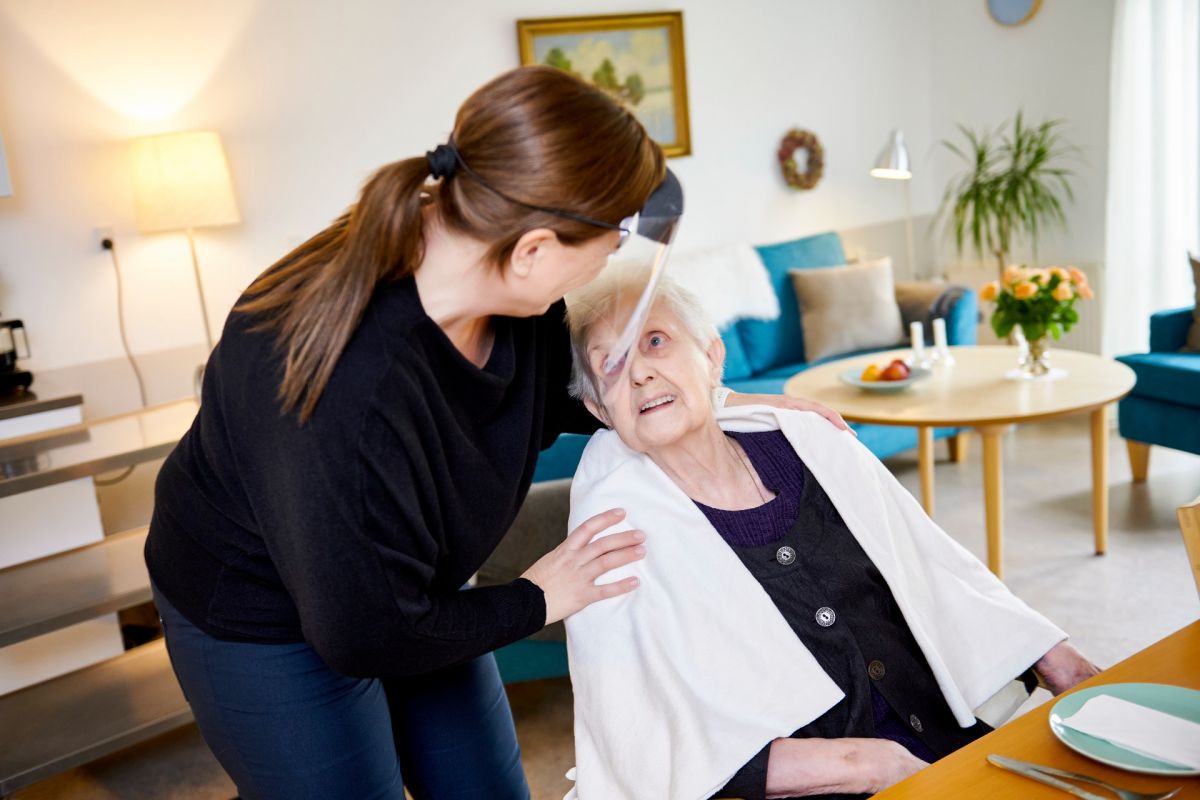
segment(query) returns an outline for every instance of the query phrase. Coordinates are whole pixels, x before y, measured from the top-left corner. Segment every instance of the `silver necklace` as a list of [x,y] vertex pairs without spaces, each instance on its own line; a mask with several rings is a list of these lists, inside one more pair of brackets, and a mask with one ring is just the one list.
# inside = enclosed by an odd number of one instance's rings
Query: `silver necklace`
[[765,496],[748,463],[738,447],[731,441],[730,437],[726,436],[726,441],[728,446],[732,451],[735,457],[742,466],[764,505],[769,501]]

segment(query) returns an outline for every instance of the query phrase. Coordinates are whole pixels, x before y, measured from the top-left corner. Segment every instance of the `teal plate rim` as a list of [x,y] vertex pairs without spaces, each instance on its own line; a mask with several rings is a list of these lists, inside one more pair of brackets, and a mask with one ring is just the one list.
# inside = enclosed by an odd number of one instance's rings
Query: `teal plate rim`
[[1194,769],[1160,761],[1139,754],[1102,739],[1068,728],[1062,721],[1077,712],[1088,699],[1105,694],[1178,716],[1200,724],[1200,691],[1168,684],[1142,683],[1116,683],[1096,686],[1080,690],[1059,699],[1052,706],[1048,718],[1051,731],[1062,743],[1079,754],[1104,764],[1128,771],[1152,775],[1183,776],[1200,775],[1200,769]]
[[932,370],[920,367],[910,367],[910,376],[902,381],[880,381],[870,382],[859,379],[862,369],[851,369],[840,372],[838,376],[841,381],[850,386],[870,392],[885,394],[900,392],[932,376]]

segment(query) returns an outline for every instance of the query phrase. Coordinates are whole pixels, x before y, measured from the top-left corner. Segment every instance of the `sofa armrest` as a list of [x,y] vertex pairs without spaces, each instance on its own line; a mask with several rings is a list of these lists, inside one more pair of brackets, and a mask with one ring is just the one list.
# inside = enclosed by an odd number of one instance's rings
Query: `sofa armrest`
[[1189,306],[1184,308],[1162,311],[1152,314],[1150,320],[1150,352],[1174,352],[1179,350],[1185,345],[1188,332],[1194,318],[1194,308]]
[[923,324],[927,344],[932,343],[931,319],[942,318],[946,321],[948,345],[967,345],[976,343],[976,327],[978,323],[978,306],[975,292],[965,287],[928,282],[897,281],[895,285],[896,300],[900,308],[905,331],[911,322],[918,321]]

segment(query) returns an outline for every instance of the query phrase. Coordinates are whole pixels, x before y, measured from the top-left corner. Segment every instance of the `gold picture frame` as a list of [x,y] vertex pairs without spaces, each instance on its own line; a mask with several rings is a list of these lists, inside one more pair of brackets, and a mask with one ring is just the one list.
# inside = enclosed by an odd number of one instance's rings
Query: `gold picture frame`
[[691,155],[682,11],[648,13],[531,19],[517,20],[517,29],[521,65],[548,64],[570,71],[607,92],[631,110],[669,157]]

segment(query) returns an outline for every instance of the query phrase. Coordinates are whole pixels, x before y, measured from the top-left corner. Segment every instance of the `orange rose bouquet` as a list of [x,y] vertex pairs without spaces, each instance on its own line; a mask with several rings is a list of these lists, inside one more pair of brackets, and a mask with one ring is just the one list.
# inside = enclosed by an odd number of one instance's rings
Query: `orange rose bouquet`
[[1053,267],[1033,269],[1011,265],[1005,271],[1001,280],[988,283],[980,290],[980,300],[996,303],[991,319],[991,326],[998,337],[1006,339],[1014,328],[1019,326],[1029,342],[1037,342],[1050,334],[1056,341],[1080,319],[1074,305],[1077,299],[1089,300],[1094,296],[1084,273],[1075,267]]

